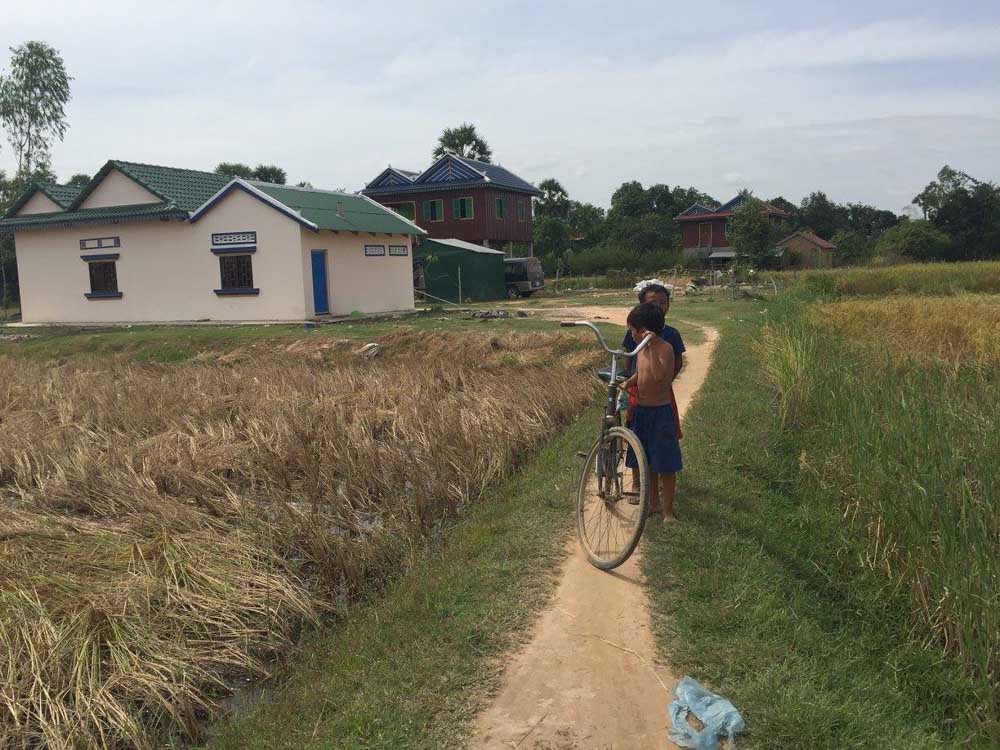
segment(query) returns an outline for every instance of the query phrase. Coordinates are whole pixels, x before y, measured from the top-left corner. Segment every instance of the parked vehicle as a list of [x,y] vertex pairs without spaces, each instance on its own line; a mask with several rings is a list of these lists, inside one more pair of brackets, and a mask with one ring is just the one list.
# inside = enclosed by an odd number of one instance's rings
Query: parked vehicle
[[505,280],[508,297],[512,299],[520,297],[526,297],[545,288],[544,273],[540,260],[534,257],[512,258],[505,259]]

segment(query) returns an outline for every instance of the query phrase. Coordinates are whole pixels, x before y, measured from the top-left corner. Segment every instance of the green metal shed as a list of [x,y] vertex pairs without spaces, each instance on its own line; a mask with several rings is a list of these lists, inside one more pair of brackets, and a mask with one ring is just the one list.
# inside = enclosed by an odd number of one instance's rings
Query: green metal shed
[[[504,268],[505,253],[482,246],[456,239],[422,239],[413,256],[418,267],[415,274],[418,290],[425,291],[432,301],[434,297],[450,302],[483,301],[502,299],[506,296]],[[420,286],[421,276],[424,286]]]

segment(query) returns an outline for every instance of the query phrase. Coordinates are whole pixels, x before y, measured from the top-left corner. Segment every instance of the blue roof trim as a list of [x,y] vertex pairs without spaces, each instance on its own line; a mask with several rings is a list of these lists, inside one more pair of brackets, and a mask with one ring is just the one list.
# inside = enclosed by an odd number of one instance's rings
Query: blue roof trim
[[483,173],[465,164],[451,154],[440,159],[421,175],[413,184],[431,184],[445,182],[485,182],[489,181]]
[[217,193],[189,216],[191,223],[195,223],[206,213],[227,196],[235,189],[239,189],[272,208],[284,214],[293,220],[314,231],[318,229],[317,225],[309,221],[281,202],[240,179],[236,178]]
[[363,194],[377,195],[425,192],[432,189],[439,190],[450,190],[459,187],[494,187],[538,196],[542,193],[533,185],[503,167],[451,154],[447,154],[437,160],[426,170],[408,184],[388,185],[379,183],[388,170],[384,171],[363,190]]
[[373,180],[365,186],[368,188],[381,188],[410,185],[414,180],[417,174],[388,167]]

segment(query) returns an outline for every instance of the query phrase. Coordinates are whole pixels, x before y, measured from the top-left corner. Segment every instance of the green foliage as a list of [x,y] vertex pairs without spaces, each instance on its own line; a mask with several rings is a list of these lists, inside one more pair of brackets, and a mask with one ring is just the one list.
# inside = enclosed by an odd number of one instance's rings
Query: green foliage
[[214,171],[218,174],[230,177],[236,177],[244,179],[254,179],[254,169],[247,164],[236,162],[232,163],[228,162],[222,162],[217,165]]
[[870,240],[867,236],[856,230],[842,229],[837,231],[831,240],[836,246],[836,262],[840,264],[864,264],[871,260],[874,252],[875,243]]
[[475,125],[463,122],[460,126],[452,128],[445,128],[438,140],[438,144],[433,152],[433,156],[436,160],[448,153],[484,162],[491,163],[492,151],[485,139],[478,134]]
[[68,126],[65,114],[65,106],[70,98],[70,77],[67,73],[62,58],[57,50],[42,42],[30,41],[11,50],[12,54],[9,75],[0,75],[0,120],[7,132],[8,139],[18,160],[18,175],[33,173],[42,165],[48,166],[51,141],[56,137],[61,141]]
[[731,223],[733,233],[732,242],[735,249],[738,254],[747,258],[756,268],[763,264],[773,247],[772,226],[760,200],[751,198],[736,210],[732,216]]
[[538,183],[538,189],[544,194],[540,197],[535,199],[535,217],[548,217],[567,221],[570,209],[570,203],[567,191],[555,178],[549,178]]
[[67,181],[66,185],[81,187],[86,186],[92,178],[87,174],[79,173],[74,175]]
[[533,225],[533,236],[536,248],[536,253],[543,255],[561,256],[569,247],[570,228],[566,222],[553,216],[540,216],[535,218]]
[[676,250],[657,251],[642,253],[621,245],[606,244],[576,252],[568,257],[567,264],[572,274],[584,276],[605,273],[611,270],[618,270],[645,273],[676,267],[682,263],[681,253]]
[[815,191],[803,200],[799,213],[800,226],[809,229],[824,239],[830,240],[837,230],[847,226],[848,212],[846,208],[832,201],[821,191]]
[[892,255],[900,256],[917,261],[947,260],[952,244],[949,236],[935,227],[929,220],[917,220],[902,223],[885,232],[881,237],[875,247],[876,254],[881,256]]
[[236,177],[244,179],[252,179],[277,184],[285,184],[287,179],[286,171],[278,166],[260,164],[255,168],[241,162],[223,162],[218,164],[214,171],[218,174],[231,177]]

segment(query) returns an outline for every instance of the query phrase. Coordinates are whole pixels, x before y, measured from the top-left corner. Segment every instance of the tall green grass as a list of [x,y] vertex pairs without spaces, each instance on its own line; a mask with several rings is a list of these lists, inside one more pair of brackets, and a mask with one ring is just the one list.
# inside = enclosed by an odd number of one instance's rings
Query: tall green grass
[[[797,483],[809,502],[836,505],[850,529],[865,541],[856,563],[884,578],[892,590],[909,593],[914,637],[929,649],[959,660],[982,688],[966,710],[991,736],[1000,741],[1000,481],[997,470],[1000,453],[1000,381],[995,368],[985,367],[975,358],[951,360],[906,357],[905,342],[880,340],[876,332],[867,343],[853,342],[796,301],[785,301],[775,321],[765,328],[756,350],[763,376],[775,395],[783,431],[799,450]],[[847,273],[853,289],[870,289],[882,284],[881,271],[873,271],[874,281]],[[970,282],[967,269],[961,269],[946,282],[924,276],[927,286],[937,291],[942,283]],[[982,299],[983,315],[992,314],[989,298]],[[915,284],[921,272],[911,269],[908,283]],[[965,305],[954,315],[976,315]],[[963,264],[976,267],[1000,264]]]
[[901,294],[940,295],[966,292],[985,293],[1000,293],[1000,262],[985,261],[981,262],[910,264],[880,268],[864,267],[767,274],[781,285],[806,296],[819,295],[841,297]]

